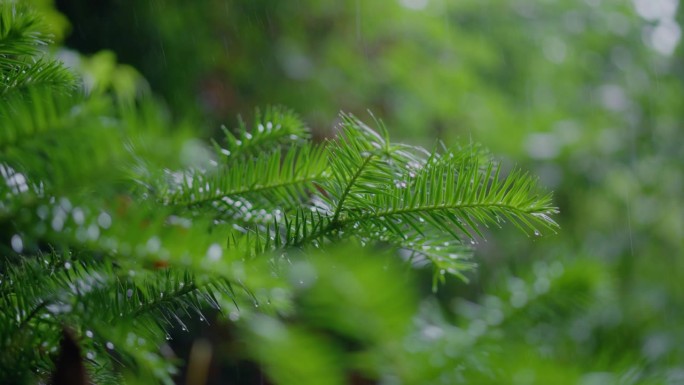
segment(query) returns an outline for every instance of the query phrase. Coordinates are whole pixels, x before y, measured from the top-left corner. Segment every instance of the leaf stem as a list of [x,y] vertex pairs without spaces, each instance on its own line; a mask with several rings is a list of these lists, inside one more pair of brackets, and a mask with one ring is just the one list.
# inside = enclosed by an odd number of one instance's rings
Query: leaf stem
[[[369,163],[372,158],[373,158],[374,154],[367,156],[352,177],[346,187],[341,196],[336,208],[331,222],[329,226],[326,226],[329,228],[333,226],[336,226],[343,207],[345,201],[357,179],[359,178],[365,168]],[[326,229],[324,232],[328,231]]]

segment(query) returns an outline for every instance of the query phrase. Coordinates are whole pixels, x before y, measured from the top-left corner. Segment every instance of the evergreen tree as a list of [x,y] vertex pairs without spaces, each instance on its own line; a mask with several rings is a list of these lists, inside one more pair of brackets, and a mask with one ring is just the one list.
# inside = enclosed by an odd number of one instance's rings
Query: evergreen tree
[[[411,322],[416,313],[410,278],[399,265],[434,266],[434,288],[447,274],[460,276],[471,267],[471,241],[482,236],[481,227],[509,222],[531,235],[556,228],[549,195],[539,195],[533,178],[520,170],[503,175],[500,166],[478,147],[431,150],[392,142],[380,121],[374,130],[354,116],[342,114],[336,137],[317,144],[297,116],[285,108],[268,108],[257,114],[251,129],[245,123],[208,147],[191,136],[188,126],[172,127],[161,108],[149,96],[118,92],[111,72],[91,85],[44,50],[49,40],[38,16],[22,3],[0,3],[0,238],[0,383],[122,383],[171,383],[177,365],[165,346],[169,331],[187,328],[188,317],[205,318],[206,309],[214,309],[236,324],[244,358],[256,361],[276,384],[343,384],[349,376],[371,379],[398,377],[409,383],[424,383],[445,374],[420,365],[419,354],[405,348],[418,332]],[[201,383],[210,351],[196,344],[189,362],[188,382]]]

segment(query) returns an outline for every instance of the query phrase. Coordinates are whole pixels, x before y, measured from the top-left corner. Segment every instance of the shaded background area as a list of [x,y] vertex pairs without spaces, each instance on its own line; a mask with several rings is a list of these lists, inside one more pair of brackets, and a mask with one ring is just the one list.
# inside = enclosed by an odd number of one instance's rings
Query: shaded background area
[[[276,2],[262,0],[146,1],[56,1],[72,25],[65,44],[86,54],[108,49],[141,72],[177,120],[193,120],[204,137],[213,135],[221,122],[233,127],[236,115],[248,116],[254,107],[280,103],[294,109],[322,136],[330,133],[339,109],[367,118],[367,108],[384,121],[395,137],[430,145],[438,138],[449,144],[480,142],[509,165],[519,165],[541,176],[542,184],[555,191],[562,229],[559,234],[529,241],[499,229],[478,245],[479,270],[469,285],[449,281],[438,294],[445,319],[472,331],[493,347],[489,360],[514,374],[512,383],[535,383],[560,372],[585,384],[637,383],[648,374],[657,384],[684,381],[684,273],[683,146],[684,90],[680,42],[682,13],[677,0],[587,1],[467,1],[427,0],[322,2],[315,0]],[[559,290],[550,291],[545,273],[563,277]]]

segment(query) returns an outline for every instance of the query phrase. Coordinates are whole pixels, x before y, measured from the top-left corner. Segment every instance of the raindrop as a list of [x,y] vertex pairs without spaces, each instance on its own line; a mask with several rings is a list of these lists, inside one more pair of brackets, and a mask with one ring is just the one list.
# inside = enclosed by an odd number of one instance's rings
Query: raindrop
[[64,219],[62,215],[58,215],[53,218],[51,225],[53,229],[54,230],[58,232],[62,231],[64,224]]
[[222,250],[221,246],[217,243],[213,243],[208,249],[206,255],[209,260],[216,261],[220,259],[222,255]]
[[534,285],[534,289],[537,294],[542,294],[547,293],[550,287],[550,282],[547,278],[541,277],[535,281]]
[[111,216],[107,213],[103,212],[98,216],[97,221],[98,225],[104,229],[108,229],[111,226],[112,220]]
[[558,277],[563,274],[564,270],[564,267],[562,263],[558,261],[555,261],[550,267],[549,271],[554,277]]
[[85,334],[88,338],[93,338],[93,332],[91,330],[87,330]]
[[95,355],[95,353],[93,352],[88,352],[86,355],[87,358],[91,360],[94,359]]
[[480,336],[486,332],[488,327],[485,321],[480,319],[477,319],[470,324],[468,328],[468,333],[473,336],[475,337]]
[[89,239],[94,241],[98,239],[100,234],[100,231],[98,226],[94,224],[93,224],[89,226],[87,230],[87,234]]
[[71,263],[67,261],[67,262],[64,263],[64,265],[65,269],[69,270],[69,269],[73,268],[72,267]]
[[78,227],[76,231],[76,239],[80,242],[85,242],[87,239],[87,231],[86,229],[82,227]]
[[534,231],[534,235],[536,236],[540,236],[541,235],[540,231],[535,229]]
[[510,301],[511,305],[515,308],[520,308],[526,304],[528,300],[527,294],[523,291],[519,290],[514,292],[510,298]]
[[71,202],[66,198],[61,198],[60,201],[60,205],[63,210],[67,212],[71,210],[72,206]]
[[111,342],[107,342],[106,345],[107,349],[112,350],[114,349],[114,344]]
[[11,245],[13,250],[17,253],[21,253],[23,250],[23,242],[22,238],[18,234],[14,234],[11,239]]
[[85,219],[85,215],[82,209],[78,207],[77,207],[73,210],[72,215],[74,222],[78,225],[82,225]]
[[38,217],[43,220],[47,218],[49,211],[48,207],[43,205],[39,207],[38,206],[37,213]]
[[424,327],[421,331],[422,336],[429,340],[435,340],[441,338],[444,334],[444,330],[441,328],[437,326],[431,325],[427,325],[429,326]]
[[146,246],[148,252],[153,254],[154,253],[158,252],[161,246],[161,242],[159,238],[155,236],[154,236],[148,240]]
[[50,313],[55,314],[65,313],[71,311],[72,308],[70,304],[60,303],[56,303],[46,306],[47,309]]

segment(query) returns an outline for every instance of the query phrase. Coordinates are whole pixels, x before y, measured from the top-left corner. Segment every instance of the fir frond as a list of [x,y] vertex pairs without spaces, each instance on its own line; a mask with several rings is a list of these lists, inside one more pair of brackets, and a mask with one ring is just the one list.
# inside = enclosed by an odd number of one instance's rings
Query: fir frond
[[[35,339],[34,330],[51,331],[56,334],[64,324],[74,329],[82,336],[82,346],[88,353],[88,360],[95,366],[110,366],[107,372],[111,372],[113,362],[125,362],[129,370],[135,369],[161,380],[168,379],[170,364],[156,353],[156,344],[146,340],[162,340],[172,328],[188,329],[181,317],[195,316],[204,319],[202,310],[208,306],[219,308],[217,294],[233,296],[230,283],[220,279],[200,279],[187,272],[166,269],[154,271],[146,270],[125,270],[108,259],[77,258],[73,255],[52,255],[5,266],[0,283],[0,304],[4,310],[0,318],[0,333],[0,368],[17,367],[12,364],[16,357],[23,357],[27,369],[51,367],[49,354],[57,346],[58,340],[36,341],[34,345],[42,347],[30,357],[24,352],[17,351],[14,347],[26,346],[26,339]],[[139,336],[131,340],[131,331]]]
[[415,267],[419,268],[431,266],[433,271],[433,290],[437,289],[437,283],[444,283],[446,274],[455,276],[468,283],[468,277],[464,274],[476,268],[476,263],[471,259],[473,255],[473,249],[471,245],[466,245],[448,236],[425,237],[417,233],[403,237],[396,237],[397,232],[390,232],[384,237],[390,245],[399,248],[399,254]]
[[479,226],[492,224],[497,226],[506,219],[528,234],[540,235],[540,228],[553,229],[558,225],[549,217],[557,211],[550,203],[550,195],[538,196],[536,182],[528,175],[515,171],[504,178],[500,178],[500,167],[491,161],[482,169],[475,158],[459,166],[448,162],[427,165],[412,178],[408,178],[404,181],[387,187],[385,193],[363,196],[364,200],[359,199],[355,207],[348,207],[344,221],[375,222],[379,225],[381,220],[399,219],[404,223],[403,228],[412,228],[420,232],[427,225],[442,232],[448,232],[458,239],[464,235],[471,239],[482,235]]
[[[441,279],[442,272],[458,275],[473,266],[465,261],[469,246],[465,240],[473,242],[478,237],[483,237],[481,226],[500,225],[507,220],[526,233],[539,235],[542,229],[554,230],[557,226],[550,216],[558,211],[550,204],[550,195],[539,195],[535,179],[519,171],[514,171],[507,176],[501,176],[500,166],[475,148],[456,152],[431,152],[421,148],[391,144],[386,135],[380,135],[354,117],[344,116],[345,120],[339,137],[327,145],[331,176],[323,181],[316,197],[321,203],[317,206],[287,215],[266,232],[277,241],[265,242],[276,247],[302,246],[314,242],[318,243],[341,237],[358,236],[366,242],[388,242],[399,249],[409,250],[415,256],[434,262],[436,279]],[[418,236],[428,240],[417,248],[410,246]],[[435,239],[451,247],[431,246]]]
[[[121,270],[137,272],[170,268],[179,273],[192,275],[196,290],[203,295],[206,304],[216,305],[217,301],[210,298],[207,289],[211,287],[211,294],[219,295],[223,303],[258,302],[266,299],[253,295],[259,284],[266,288],[277,284],[277,277],[270,277],[268,271],[262,264],[267,263],[268,259],[259,259],[245,263],[244,258],[254,255],[255,248],[252,242],[231,246],[228,241],[235,233],[233,226],[215,223],[211,218],[199,217],[179,217],[170,209],[152,203],[136,204],[125,197],[119,197],[110,205],[98,202],[74,205],[65,197],[52,202],[39,201],[35,210],[24,210],[23,217],[15,218],[9,231],[21,238],[22,248],[26,251],[36,250],[41,244],[48,244],[58,250],[80,250],[98,258],[116,258],[116,264]],[[251,270],[249,282],[245,282],[244,273]],[[238,262],[244,266],[236,271],[233,264]],[[196,294],[188,293],[189,298]]]
[[236,225],[232,226],[237,230],[228,238],[228,250],[240,250],[251,258],[267,258],[277,251],[280,255],[295,248],[321,247],[326,240],[339,239],[339,235],[325,230],[331,225],[331,217],[307,208],[300,208],[288,213],[280,212],[271,219],[270,223],[244,227]]
[[54,60],[43,58],[38,59],[32,59],[4,68],[0,71],[0,97],[7,93],[20,91],[28,87],[45,86],[49,86],[53,89],[75,90],[76,84],[76,80],[74,74],[61,63]]
[[0,69],[7,64],[18,64],[17,57],[24,56],[29,56],[38,52],[38,48],[45,45],[49,42],[42,32],[43,30],[39,18],[30,8],[23,4],[18,4],[9,0],[9,2],[0,3]]
[[[108,366],[110,374],[115,343],[117,360],[139,355],[131,367],[136,367],[143,372],[156,373],[156,378],[169,372],[155,370],[158,364],[166,365],[155,351],[155,346],[151,344],[143,351],[140,346],[126,346],[125,340],[114,338],[115,334],[124,335],[132,330],[147,336],[148,331],[140,329],[140,324],[131,324],[130,314],[120,320],[105,315],[111,313],[112,289],[116,287],[117,276],[111,267],[111,263],[91,263],[87,265],[72,261],[68,257],[53,255],[25,261],[20,264],[10,265],[3,273],[3,281],[0,285],[0,301],[4,310],[0,320],[2,337],[0,341],[0,370],[11,368],[16,371],[36,372],[46,378],[51,369],[52,358],[59,344],[60,331],[65,327],[76,330],[80,336],[81,344],[87,353],[84,358],[93,369],[104,365]],[[0,378],[12,378],[12,374],[0,373]],[[34,347],[29,351],[20,349],[27,346]],[[101,340],[103,334],[109,337]],[[139,319],[132,322],[144,321]]]
[[0,131],[0,162],[22,174],[32,183],[59,195],[82,191],[97,184],[113,187],[129,175],[126,170],[133,161],[132,146],[138,141],[150,138],[131,135],[120,112],[112,104],[108,97],[86,97],[76,91],[72,94],[58,88],[43,85],[29,87],[23,92],[13,92],[1,97],[5,103],[0,103],[0,118],[6,123]]
[[[507,218],[523,231],[537,233],[539,228],[553,229],[558,225],[549,217],[557,211],[550,203],[550,195],[538,195],[536,181],[529,175],[516,171],[505,177],[501,177],[500,166],[490,160],[482,161],[482,154],[463,152],[457,155],[449,151],[445,154],[433,153],[413,170],[403,171],[401,175],[392,174],[392,167],[382,168],[378,166],[371,171],[358,175],[365,176],[333,185],[329,191],[333,197],[342,185],[350,192],[352,183],[357,193],[351,195],[354,199],[345,199],[344,193],[333,203],[336,207],[335,219],[342,224],[369,221],[381,226],[380,220],[401,219],[405,228],[413,228],[418,231],[426,224],[441,232],[448,232],[460,239],[457,229],[470,239],[481,235],[479,225],[497,224]],[[393,155],[384,159],[383,165],[397,159],[396,149],[380,142],[381,137],[376,135],[377,141],[365,142],[362,135],[357,135],[352,142],[348,139],[333,148],[340,162],[333,170],[338,171],[346,164],[363,164],[359,161],[366,153],[366,159],[375,156],[382,159],[383,153],[373,153],[369,146]],[[400,179],[389,181],[393,176]]]
[[269,150],[273,147],[288,144],[297,143],[309,138],[309,133],[300,118],[292,111],[283,107],[267,107],[263,113],[257,109],[255,113],[254,127],[249,131],[244,121],[240,120],[237,132],[233,133],[224,126],[220,127],[224,134],[225,148],[214,141],[214,146],[219,154],[234,159],[239,158],[244,155],[256,155],[263,150]]
[[338,221],[347,201],[354,201],[366,194],[380,192],[386,186],[390,184],[392,179],[391,170],[387,165],[383,156],[387,150],[388,142],[361,122],[343,114],[344,122],[341,131],[335,140],[331,141],[328,147],[332,176],[331,183],[325,183],[323,187],[326,193],[323,197],[333,208],[333,221]]
[[3,128],[0,132],[0,149],[6,150],[10,146],[14,147],[22,141],[35,135],[49,131],[57,131],[71,127],[75,125],[89,113],[101,111],[76,106],[82,101],[82,96],[65,94],[62,90],[49,87],[29,87],[26,92],[9,94],[2,97],[2,103],[0,103],[0,118],[4,123]]
[[231,162],[217,165],[215,169],[204,172],[195,172],[178,175],[180,186],[166,194],[163,199],[168,204],[192,206],[209,204],[213,203],[217,206],[234,204],[235,197],[244,196],[250,198],[257,197],[272,202],[273,206],[288,207],[297,206],[314,188],[314,183],[319,182],[325,177],[327,167],[324,150],[318,146],[302,145],[283,150],[278,149],[253,158],[247,158],[240,162]]

